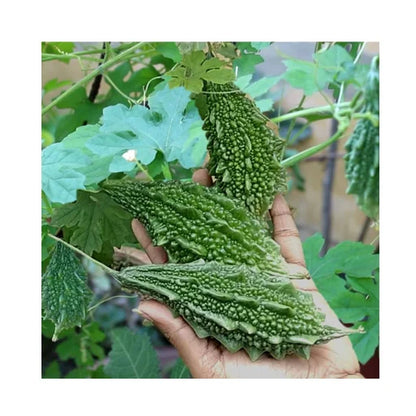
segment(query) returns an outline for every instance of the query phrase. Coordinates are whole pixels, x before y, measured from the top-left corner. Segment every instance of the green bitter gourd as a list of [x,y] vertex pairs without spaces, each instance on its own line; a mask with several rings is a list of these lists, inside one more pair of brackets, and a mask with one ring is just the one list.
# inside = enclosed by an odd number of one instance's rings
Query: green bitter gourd
[[62,330],[76,326],[80,326],[86,317],[87,309],[88,305],[92,298],[92,292],[87,285],[87,273],[78,259],[72,250],[62,243],[58,242],[45,272],[42,277],[42,288],[41,288],[43,316],[44,319],[50,319],[55,325],[55,331],[52,339],[55,341]]
[[219,84],[207,82],[205,88],[207,114],[203,125],[208,142],[209,160],[208,167],[210,174],[216,179],[216,184],[225,195],[242,200],[249,211],[261,217],[267,210],[272,202],[275,195],[286,191],[286,172],[280,163],[283,155],[285,143],[273,130],[277,129],[260,111],[252,100],[241,91],[233,83]]
[[181,315],[201,338],[214,337],[232,353],[244,348],[254,362],[265,352],[277,359],[283,359],[286,355],[295,354],[309,359],[311,346],[357,331],[335,328],[324,324],[324,314],[317,309],[310,294],[296,289],[288,278],[277,274],[263,272],[245,265],[227,265],[214,262],[207,263],[201,261],[188,264],[173,264],[137,266],[129,267],[116,274],[116,278],[124,289],[135,291],[164,303],[170,308],[175,316]]
[[136,217],[146,228],[154,244],[165,248],[172,263],[186,263],[201,259],[208,261],[216,261],[227,264],[244,264],[288,275],[290,274],[287,264],[280,254],[280,247],[271,237],[265,222],[248,212],[240,202],[229,198],[219,192],[214,188],[209,188],[193,183],[186,183],[175,181],[160,182],[158,181],[145,183],[134,180],[110,180],[103,183],[102,187],[112,199]]
[[[372,120],[366,118],[358,120],[352,135],[345,144],[345,148],[347,152],[345,158],[345,171],[348,182],[347,193],[356,195],[358,205],[367,216],[378,222],[379,210],[379,129],[378,125],[374,125]],[[368,76],[365,90],[363,112],[368,112],[378,117],[379,113],[379,77],[378,56],[373,59]]]

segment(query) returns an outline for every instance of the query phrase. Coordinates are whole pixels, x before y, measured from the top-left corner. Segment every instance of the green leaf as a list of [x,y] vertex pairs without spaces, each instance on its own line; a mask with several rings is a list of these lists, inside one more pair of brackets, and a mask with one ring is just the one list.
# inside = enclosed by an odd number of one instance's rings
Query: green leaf
[[244,91],[248,94],[253,98],[256,98],[261,96],[267,93],[281,78],[280,76],[276,77],[265,77],[258,79],[260,80],[255,81],[245,88]]
[[62,141],[62,146],[66,149],[77,149],[81,150],[89,156],[93,155],[93,153],[89,151],[85,146],[85,144],[88,140],[99,132],[99,124],[95,124],[89,125],[82,126],[78,128],[72,133],[65,137]]
[[77,190],[84,189],[86,185],[96,184],[109,176],[112,157],[105,157],[97,156],[85,147],[85,143],[98,132],[99,125],[87,125],[78,128],[77,130],[69,135],[61,142],[47,147],[42,153],[42,184],[44,192],[52,202],[68,203],[75,200]]
[[287,68],[283,76],[292,87],[302,89],[307,96],[321,90],[328,85],[332,88],[338,89],[339,82],[348,80],[354,75],[353,64],[353,58],[343,47],[335,44],[327,49],[316,52],[313,56],[313,62],[290,58],[283,61]]
[[68,53],[72,53],[74,49],[75,46],[73,42],[43,42],[42,45],[42,52],[49,53],[63,54]]
[[206,58],[205,53],[201,49],[184,55],[179,66],[170,71],[165,75],[169,77],[169,84],[171,88],[182,86],[192,92],[198,93],[202,91],[203,85],[203,80],[219,83],[226,83],[234,80],[234,74],[231,68],[227,68],[225,62],[217,58]]
[[156,44],[156,50],[166,57],[173,60],[175,62],[179,62],[181,59],[181,54],[178,47],[175,42],[159,42],[157,43]]
[[55,326],[54,334],[52,339],[56,340],[60,332],[64,329],[76,326],[81,326],[86,317],[87,308],[92,298],[92,293],[87,284],[87,278],[86,273],[80,262],[71,249],[58,241],[51,259],[45,272],[42,277],[42,306],[45,319],[49,319],[54,322]]
[[73,132],[76,128],[86,124],[94,124],[98,122],[105,104],[91,102],[88,98],[87,90],[83,87],[79,87],[74,90],[57,104],[57,108],[64,109],[70,109],[70,111],[65,113],[57,119],[55,129],[55,136],[57,141],[60,141],[69,134]]
[[[43,42],[42,45],[42,52],[45,53],[56,54],[65,56],[64,55],[67,53],[72,53],[74,49],[75,46],[73,42]],[[67,58],[60,59],[62,62],[69,63],[70,59],[69,57]]]
[[251,42],[252,47],[259,51],[262,49],[266,48],[266,47],[270,46],[271,42]]
[[[103,192],[99,192],[79,191],[77,201],[73,203],[64,205],[56,209],[55,214],[52,219],[53,224],[60,227],[66,227],[70,229],[70,237],[69,242],[80,249],[87,254],[91,256],[94,252],[100,253],[107,248],[112,252],[112,248],[130,242],[136,242],[130,227],[132,216],[124,210],[107,195]],[[111,258],[106,259],[111,262]]]
[[56,242],[50,237],[47,235],[52,231],[52,227],[51,227],[46,223],[47,224],[42,224],[42,228],[41,245],[42,251],[41,260],[42,262],[47,259],[50,255],[52,251],[52,250],[55,246]]
[[202,128],[202,120],[198,120],[190,127],[189,132],[189,136],[188,140],[184,143],[183,147],[183,151],[181,157],[180,162],[183,167],[187,169],[195,167],[199,167],[203,164],[207,151],[207,140],[204,132]]
[[58,362],[55,360],[56,361],[52,361],[46,368],[44,373],[43,378],[60,378],[61,376],[61,374]]
[[192,52],[195,51],[201,50],[201,51],[207,47],[207,43],[205,42],[177,42],[177,45],[182,55],[184,55]]
[[96,359],[100,359],[104,358],[104,350],[98,343],[105,339],[105,335],[99,328],[98,324],[95,322],[90,322],[89,324],[83,325],[80,332],[76,332],[73,330],[65,335],[67,336],[59,343],[56,349],[56,352],[60,360],[65,361],[72,359],[75,361],[76,366],[80,369],[93,365]]
[[333,45],[333,46],[323,51],[319,51],[314,54],[315,61],[320,68],[336,74],[343,71],[343,65],[353,62],[353,58],[344,48],[339,45]]
[[254,101],[257,107],[263,112],[271,110],[273,106],[273,100],[270,98],[258,99],[267,93],[271,88],[279,82],[282,78],[281,76],[277,77],[264,77],[254,82],[250,82],[252,78],[252,74],[239,76],[235,82],[235,85],[250,96]]
[[[91,102],[88,97],[87,90],[83,87],[79,87],[66,97],[60,101],[57,107],[63,109],[71,109],[70,113],[64,115],[58,119],[56,127],[55,135],[58,141],[61,140],[77,128],[85,124],[93,124],[98,123],[104,108],[113,105],[120,103],[125,105],[129,105],[129,101],[124,96],[130,96],[136,99],[143,94],[143,90],[151,80],[153,80],[148,86],[147,94],[150,94],[155,86],[162,81],[155,78],[161,74],[152,66],[146,66],[136,71],[132,68],[130,62],[124,62],[111,71],[107,71],[106,75],[117,88],[108,83],[108,91],[104,96],[99,95],[95,102]],[[107,83],[105,77],[101,83]],[[124,95],[120,94],[121,91]]]
[[329,250],[323,258],[319,254],[324,242],[323,237],[319,234],[315,234],[304,241],[303,246],[307,267],[319,291],[325,298],[340,320],[345,323],[352,324],[356,328],[360,326],[365,330],[365,334],[355,334],[350,336],[355,351],[360,362],[364,365],[372,356],[379,343],[379,307],[378,278],[379,256],[373,252],[375,247],[358,242],[344,241]]
[[259,55],[253,54],[249,53],[251,54],[244,54],[240,57],[239,58],[234,60],[233,63],[233,67],[235,71],[238,66],[238,75],[242,75],[253,74],[255,70],[256,65],[257,65],[265,60]]
[[302,89],[306,95],[310,95],[324,88],[325,85],[332,80],[333,76],[326,71],[319,68],[311,62],[303,61],[295,59],[291,60],[288,59],[283,61],[287,68],[286,72],[283,75],[284,78],[292,87]]
[[60,81],[59,82],[57,78],[54,78],[45,83],[42,88],[44,94],[67,85],[71,85],[72,83],[72,81],[68,80],[64,80]]
[[65,203],[74,201],[76,198],[76,193],[78,189],[84,189],[85,175],[76,170],[79,168],[88,165],[90,158],[84,154],[80,149],[65,149],[61,143],[55,143],[45,148],[42,152],[42,189],[45,193],[51,202]]
[[90,370],[86,368],[75,368],[65,375],[65,378],[69,378],[78,379],[78,378],[82,379],[89,378],[90,376]]
[[191,374],[187,366],[186,366],[181,358],[178,358],[175,363],[170,374],[170,378],[180,379],[187,378],[192,378]]
[[112,331],[112,348],[109,354],[109,361],[104,370],[106,374],[113,378],[160,378],[160,366],[156,352],[152,346],[149,337],[144,334],[137,334],[126,328],[120,328]]
[[[348,86],[348,83],[354,80],[356,66],[353,61],[353,56],[341,45],[343,44],[347,47],[347,43],[338,43],[323,51],[319,51],[314,55],[317,65],[326,70],[332,77],[332,81],[329,82],[329,88],[334,90],[333,94],[335,99],[338,99],[341,82]],[[357,52],[354,50],[353,54]]]
[[128,108],[122,105],[111,106],[104,110],[100,132],[85,144],[94,153],[101,156],[113,155],[115,159],[109,170],[117,171],[121,169],[133,168],[134,164],[127,165],[120,160],[120,155],[127,150],[133,149],[137,151],[137,158],[143,164],[148,165],[155,159],[157,152],[161,152],[168,163],[177,160],[185,167],[199,167],[200,160],[196,160],[195,164],[191,164],[188,149],[200,142],[205,143],[205,133],[200,129],[196,137],[194,128],[198,123],[202,126],[202,121],[195,106],[190,106],[190,92],[182,87],[171,89],[166,85],[150,96],[148,102],[150,109],[138,105]]
[[111,164],[113,160],[113,156],[103,156],[95,154],[86,147],[86,143],[99,132],[100,125],[97,124],[93,125],[86,125],[78,128],[62,140],[62,144],[65,149],[75,149],[74,151],[79,152],[80,150],[89,157],[89,163],[78,168],[77,171],[85,176],[84,184],[89,185],[96,184],[107,178],[111,172],[118,172],[121,170],[111,170]]

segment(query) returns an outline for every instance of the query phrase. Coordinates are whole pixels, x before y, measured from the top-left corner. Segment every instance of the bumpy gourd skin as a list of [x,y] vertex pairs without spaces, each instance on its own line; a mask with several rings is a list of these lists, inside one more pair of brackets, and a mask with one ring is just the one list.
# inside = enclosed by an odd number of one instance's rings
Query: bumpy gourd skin
[[262,272],[247,266],[226,265],[215,262],[206,263],[202,261],[189,264],[172,264],[129,267],[117,274],[116,278],[124,289],[135,291],[160,301],[170,307],[175,316],[180,315],[190,324],[198,336],[202,338],[209,336],[216,338],[232,353],[244,348],[253,361],[266,352],[279,360],[290,354],[296,354],[309,359],[310,347],[350,333],[323,324],[324,316],[316,307],[310,294],[296,290],[289,279],[285,277]]
[[42,303],[44,319],[50,319],[55,325],[55,331],[52,340],[56,340],[58,335],[63,329],[70,328],[81,325],[87,314],[86,307],[92,297],[92,293],[86,284],[87,276],[85,271],[80,262],[72,250],[62,243],[58,242],[55,247],[53,254],[45,272],[42,277]]
[[224,84],[218,84],[207,82],[205,88],[206,100],[208,112],[203,125],[208,142],[208,149],[210,157],[208,168],[222,192],[229,196],[243,201],[249,211],[261,217],[268,209],[275,195],[286,191],[286,173],[280,162],[283,155],[285,141],[277,136],[268,125],[269,120],[260,112],[253,101],[249,98],[232,83]]
[[[374,125],[370,119],[360,119],[357,123],[352,135],[347,142],[345,146],[347,153],[345,157],[345,170],[348,183],[347,193],[356,195],[358,204],[365,214],[371,218],[377,221],[379,214],[379,127]],[[367,80],[365,94],[365,102],[362,111],[363,113],[370,112],[374,115],[379,115],[379,80],[378,57],[373,60]]]
[[134,180],[115,180],[102,183],[102,188],[119,204],[141,221],[146,228],[154,244],[165,248],[172,263],[186,263],[201,259],[208,261],[216,261],[227,264],[244,264],[288,275],[287,264],[280,254],[280,247],[271,237],[264,221],[249,213],[242,204],[223,195],[216,190],[193,183],[183,183],[176,181],[142,183]]

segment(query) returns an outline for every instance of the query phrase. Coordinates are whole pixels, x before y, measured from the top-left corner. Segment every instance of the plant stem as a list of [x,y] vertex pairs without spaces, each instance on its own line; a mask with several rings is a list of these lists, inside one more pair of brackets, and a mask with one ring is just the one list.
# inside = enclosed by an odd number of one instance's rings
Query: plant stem
[[358,242],[363,242],[369,227],[371,223],[371,219],[368,217],[366,217],[366,218],[363,225],[359,235],[357,239]]
[[[324,244],[320,253],[321,256],[325,255],[331,243],[332,219],[332,193],[335,170],[337,146],[338,145],[337,141],[333,141],[329,147],[327,155],[328,157],[323,182],[323,197],[322,220],[322,232],[324,239]],[[332,118],[331,131],[332,135],[336,133],[337,129],[338,120]],[[340,97],[342,93],[340,90]]]
[[[86,53],[83,54],[79,53],[57,54],[42,53],[42,62],[44,62],[54,60],[59,60],[57,61],[68,59],[77,59],[81,56],[84,55],[93,54],[97,54],[105,50],[97,50],[88,54]],[[85,60],[96,61],[100,61],[100,58],[94,57],[84,56],[83,59]],[[87,51],[82,51],[85,52]]]
[[379,124],[379,118],[375,115],[373,113],[366,111],[368,112],[362,113],[356,113],[352,115],[352,119],[365,119],[370,120],[375,127],[377,127]]
[[141,172],[143,172],[150,181],[154,181],[153,177],[151,176],[145,168],[139,161],[136,157],[135,162]]
[[92,311],[102,304],[113,299],[118,298],[137,298],[138,295],[130,295],[132,296],[126,295],[115,295],[101,300],[99,301],[94,305],[89,308],[88,307],[88,312],[90,312]]
[[86,84],[101,72],[119,62],[140,46],[144,42],[138,42],[131,47],[122,52],[113,58],[109,59],[109,60],[98,67],[83,78],[72,85],[72,86],[57,97],[46,106],[42,110],[42,115],[45,114],[62,100],[78,88]]
[[83,256],[95,264],[101,267],[114,277],[117,272],[109,267],[88,255],[81,250],[67,242],[59,238],[52,234],[48,233],[48,236],[57,241],[65,245],[70,248],[70,249]]
[[[90,102],[94,102],[96,97],[97,97],[100,87],[103,74],[101,72],[96,75],[92,84],[90,92],[88,98]],[[106,52],[102,52],[100,55],[100,62],[99,60],[98,67],[99,67],[104,63],[107,53],[108,49],[106,46],[106,42],[103,42],[103,48],[104,48]]]
[[133,99],[127,95],[122,91],[118,88],[118,87],[111,79],[108,75],[104,74],[104,77],[107,83],[111,85],[117,92],[131,104],[134,105],[138,103]]
[[[75,52],[58,54],[50,53],[42,53],[42,61],[57,60],[71,58],[77,58],[81,56],[88,55],[100,54],[106,51],[105,47],[100,49],[89,49]],[[127,44],[123,44],[112,49],[116,54],[119,50],[121,52],[129,47],[129,45],[133,45],[133,43],[129,43]],[[98,60],[100,58],[89,58],[94,60]],[[88,57],[83,59],[89,59]]]
[[328,146],[333,142],[339,139],[343,135],[347,128],[349,124],[343,120],[339,124],[337,132],[326,141],[317,145],[311,147],[284,160],[280,163],[283,167],[287,168],[314,154],[315,154],[322,150]]
[[162,164],[162,172],[166,180],[172,180],[172,175],[169,166],[168,162],[165,160]]
[[[278,123],[283,121],[290,120],[296,118],[301,118],[306,116],[317,115],[326,115],[327,112],[327,119],[333,116],[334,105],[326,105],[328,106],[317,107],[306,109],[291,112],[271,119],[272,122]],[[338,105],[339,108],[343,110],[350,108],[350,102],[343,102]]]
[[310,123],[311,122],[308,122],[303,125],[293,137],[290,137],[290,134],[287,134],[288,144],[295,144],[297,139],[298,139],[305,130],[309,127]]

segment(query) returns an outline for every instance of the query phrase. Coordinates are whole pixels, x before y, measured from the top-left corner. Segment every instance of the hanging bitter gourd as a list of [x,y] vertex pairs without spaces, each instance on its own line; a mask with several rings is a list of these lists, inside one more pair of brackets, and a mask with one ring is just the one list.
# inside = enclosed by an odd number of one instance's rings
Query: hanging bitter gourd
[[124,289],[135,291],[164,303],[170,308],[175,316],[180,315],[187,321],[199,337],[204,338],[209,336],[215,338],[232,353],[244,348],[254,362],[265,352],[279,360],[292,353],[309,359],[310,347],[356,331],[338,329],[324,324],[324,314],[317,309],[310,294],[296,289],[288,278],[277,274],[261,272],[257,269],[242,265],[227,265],[214,262],[207,263],[201,261],[188,264],[171,264],[128,267],[114,275]]
[[267,210],[272,202],[275,195],[286,191],[286,172],[280,163],[283,155],[285,143],[273,130],[278,128],[260,112],[255,103],[232,83],[218,84],[207,82],[204,90],[207,112],[203,125],[208,142],[209,161],[208,166],[209,172],[216,179],[216,184],[225,195],[243,201],[249,211],[259,216],[263,215]]
[[82,265],[72,250],[62,243],[58,241],[46,270],[42,277],[42,300],[43,318],[51,320],[55,325],[55,331],[52,339],[55,341],[62,330],[76,326],[81,326],[86,316],[88,305],[92,298],[92,292],[87,285],[87,274]]
[[[356,195],[358,205],[367,216],[378,222],[379,210],[379,126],[374,124],[373,121],[367,118],[363,118],[358,121],[351,136],[346,143],[345,148],[347,152],[345,158],[345,170],[348,183],[347,193]],[[374,116],[379,116],[379,61],[378,56],[373,59],[367,79],[364,98],[363,113],[370,113]]]
[[145,183],[134,180],[110,180],[103,183],[102,187],[112,199],[141,221],[146,228],[154,244],[165,248],[172,263],[186,263],[201,259],[208,261],[216,261],[227,264],[246,264],[260,269],[289,274],[286,262],[280,254],[280,247],[271,237],[264,221],[251,214],[240,202],[227,197],[213,188],[208,188],[194,183],[174,181],[162,182],[158,181]]

